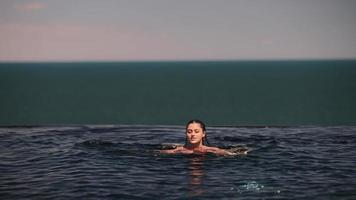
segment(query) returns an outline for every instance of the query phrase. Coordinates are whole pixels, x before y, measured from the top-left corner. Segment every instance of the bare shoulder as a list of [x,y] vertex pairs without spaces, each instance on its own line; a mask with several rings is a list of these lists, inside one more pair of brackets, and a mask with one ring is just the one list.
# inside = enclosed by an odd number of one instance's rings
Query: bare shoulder
[[212,152],[213,153],[218,152],[222,150],[224,150],[217,147],[205,147],[205,150],[208,152]]
[[217,147],[206,147],[205,151],[206,149],[206,153],[207,152],[213,153],[219,155],[229,155],[229,152],[223,149],[221,149]]
[[179,146],[173,149],[163,150],[160,151],[160,153],[162,153],[173,154],[182,152],[183,150],[184,152],[184,147],[183,146]]
[[216,147],[206,147],[206,152],[210,152],[218,155],[232,155],[247,154],[247,152],[241,153],[237,153],[231,152],[225,149],[223,149]]

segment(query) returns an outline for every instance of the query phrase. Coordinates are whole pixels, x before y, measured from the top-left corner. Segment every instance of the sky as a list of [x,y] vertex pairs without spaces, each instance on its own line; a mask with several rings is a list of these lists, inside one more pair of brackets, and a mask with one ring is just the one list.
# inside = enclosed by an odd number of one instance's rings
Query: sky
[[0,61],[136,61],[161,60],[245,60],[286,59],[356,59],[356,0],[350,0],[105,0],[101,1],[95,0],[0,0]]

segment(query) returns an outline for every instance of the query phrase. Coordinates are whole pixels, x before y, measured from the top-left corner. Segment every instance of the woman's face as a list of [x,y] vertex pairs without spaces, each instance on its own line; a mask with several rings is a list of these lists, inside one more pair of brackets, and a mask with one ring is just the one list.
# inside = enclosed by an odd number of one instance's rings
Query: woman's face
[[205,136],[205,133],[201,127],[202,126],[198,123],[192,123],[190,124],[189,124],[186,131],[187,139],[190,144],[194,144],[197,145],[201,143],[202,145],[202,140]]

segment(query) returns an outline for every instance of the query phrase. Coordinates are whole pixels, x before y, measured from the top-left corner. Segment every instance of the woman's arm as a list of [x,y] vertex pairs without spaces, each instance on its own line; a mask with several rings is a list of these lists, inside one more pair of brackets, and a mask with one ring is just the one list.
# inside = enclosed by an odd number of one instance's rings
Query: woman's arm
[[215,147],[208,147],[207,152],[216,153],[214,154],[221,155],[236,155],[247,154],[247,151],[240,153],[236,153],[228,151],[224,149],[222,149]]
[[178,147],[174,149],[162,150],[160,150],[160,153],[173,154],[180,152],[182,149],[182,147]]

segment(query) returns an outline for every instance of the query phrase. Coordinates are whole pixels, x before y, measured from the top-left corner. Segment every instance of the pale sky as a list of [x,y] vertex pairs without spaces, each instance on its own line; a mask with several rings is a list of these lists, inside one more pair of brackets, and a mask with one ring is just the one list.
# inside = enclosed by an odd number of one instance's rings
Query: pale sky
[[284,59],[356,59],[356,0],[350,0],[36,0],[0,0],[0,61],[129,61],[162,60],[239,60]]

